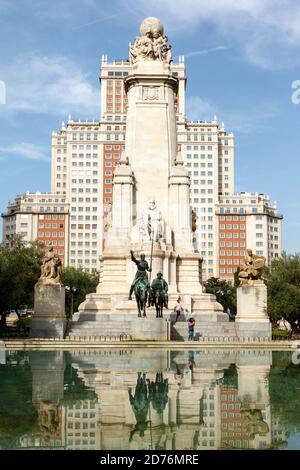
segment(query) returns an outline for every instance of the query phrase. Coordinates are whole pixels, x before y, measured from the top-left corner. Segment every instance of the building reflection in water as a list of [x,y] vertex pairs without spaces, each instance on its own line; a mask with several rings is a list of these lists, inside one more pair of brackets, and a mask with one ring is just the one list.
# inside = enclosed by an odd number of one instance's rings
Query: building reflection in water
[[20,441],[21,447],[45,447],[75,449],[101,449],[105,450],[122,449],[168,450],[185,449],[237,449],[242,448],[259,449],[272,447],[272,425],[279,431],[280,425],[277,418],[272,422],[269,391],[269,377],[273,352],[260,350],[219,350],[195,351],[115,350],[75,350],[69,353],[55,352],[29,353],[32,377],[32,399],[38,415],[38,430],[32,435],[23,436]]

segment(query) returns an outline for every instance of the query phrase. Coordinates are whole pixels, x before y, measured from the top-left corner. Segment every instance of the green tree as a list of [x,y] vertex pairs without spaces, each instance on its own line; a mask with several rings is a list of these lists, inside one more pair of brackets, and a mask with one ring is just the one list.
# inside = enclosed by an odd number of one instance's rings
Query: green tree
[[273,261],[271,268],[267,270],[268,288],[268,313],[272,323],[282,318],[286,319],[291,325],[294,330],[297,326],[296,322],[300,323],[300,254],[290,255],[283,253],[282,257]]
[[215,294],[217,300],[223,307],[225,312],[229,311],[230,315],[236,315],[236,287],[232,286],[228,281],[222,280],[214,277],[210,277],[204,284],[205,289],[207,293]]
[[73,312],[77,311],[80,304],[85,300],[86,294],[90,293],[95,292],[99,281],[99,274],[91,274],[84,271],[80,269],[71,268],[67,268],[62,271],[61,279],[63,284],[69,288],[66,292],[66,314],[69,319],[72,313],[72,302],[73,304]]
[[0,246],[0,313],[1,317],[0,324],[0,328],[6,326],[6,315],[9,310],[14,309],[17,313],[22,305],[33,306],[33,298],[34,286],[40,275],[40,266],[43,253],[41,246],[38,242],[28,243],[24,242],[20,236],[15,236],[11,241],[11,248],[2,243]]

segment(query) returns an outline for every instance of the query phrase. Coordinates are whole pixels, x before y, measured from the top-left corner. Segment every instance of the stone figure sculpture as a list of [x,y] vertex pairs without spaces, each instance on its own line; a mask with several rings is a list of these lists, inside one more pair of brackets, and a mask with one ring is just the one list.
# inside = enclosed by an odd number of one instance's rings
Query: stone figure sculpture
[[140,235],[142,242],[148,241],[152,241],[158,242],[163,236],[163,228],[162,215],[157,207],[154,199],[149,201],[147,209],[144,209],[140,221],[139,229]]
[[59,406],[55,403],[47,402],[42,402],[37,404],[38,420],[38,425],[40,433],[42,437],[46,442],[55,436],[56,432],[60,429],[60,425]]
[[269,432],[269,428],[268,424],[264,421],[261,409],[253,409],[251,405],[242,405],[240,411],[244,427],[248,436],[250,440],[253,440],[257,434],[261,435],[265,435]]
[[192,211],[192,232],[196,232],[197,228],[197,221],[198,217],[196,212],[193,209]]
[[240,267],[239,276],[240,284],[251,284],[255,281],[263,282],[262,271],[266,263],[266,259],[264,256],[260,256],[254,255],[251,249],[248,249],[245,258],[244,263]]
[[168,308],[168,283],[163,279],[163,275],[159,272],[156,279],[154,279],[151,285],[150,298],[151,305],[155,305],[156,309],[156,317],[163,317],[163,307]]
[[149,286],[149,282],[147,272],[148,270],[150,273],[150,269],[148,263],[145,258],[145,254],[141,252],[140,261],[136,259],[132,250],[131,251],[131,259],[137,266],[137,271],[133,282],[130,288],[129,296],[128,300],[132,300],[132,295],[133,291],[135,294],[138,310],[138,315],[140,318],[142,311],[145,318],[146,316],[146,306],[148,294]]
[[171,53],[171,47],[168,43],[168,38],[164,34],[164,29],[162,23],[157,18],[149,17],[142,22],[140,29],[140,36],[135,39],[134,45],[129,47],[130,59],[133,64],[141,60],[158,60],[170,64],[172,60]]
[[41,269],[41,275],[38,282],[49,283],[60,283],[60,274],[62,265],[61,260],[54,252],[54,249],[51,245],[48,250],[45,254],[43,258]]

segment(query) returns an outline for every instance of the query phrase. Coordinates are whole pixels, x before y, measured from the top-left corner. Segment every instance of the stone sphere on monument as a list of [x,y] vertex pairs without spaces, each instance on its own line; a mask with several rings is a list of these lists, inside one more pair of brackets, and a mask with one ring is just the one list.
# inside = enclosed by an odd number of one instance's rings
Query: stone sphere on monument
[[157,33],[163,36],[164,32],[164,28],[162,23],[158,18],[152,17],[146,17],[142,22],[140,28],[140,32],[141,36],[146,36],[149,32],[152,37],[155,33]]

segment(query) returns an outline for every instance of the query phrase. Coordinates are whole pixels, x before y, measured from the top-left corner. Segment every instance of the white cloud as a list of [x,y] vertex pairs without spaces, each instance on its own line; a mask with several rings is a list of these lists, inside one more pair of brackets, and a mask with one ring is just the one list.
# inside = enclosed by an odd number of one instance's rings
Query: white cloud
[[214,52],[218,52],[221,51],[226,50],[230,47],[224,46],[216,46],[216,47],[205,49],[201,49],[197,51],[192,51],[184,54],[185,58],[189,58],[190,57],[206,55]]
[[96,86],[96,78],[94,77],[95,86],[92,85],[89,74],[85,72],[76,64],[68,58],[61,56],[53,57],[30,55],[17,58],[14,62],[2,68],[1,74],[6,83],[7,93],[7,109],[13,111],[18,111],[51,114],[57,116],[65,116],[70,112],[82,117],[96,117],[99,113],[99,91]]
[[186,115],[189,120],[212,120],[215,115],[217,115],[219,122],[224,121],[227,130],[231,132],[231,130],[243,133],[261,132],[269,128],[271,120],[277,114],[277,108],[275,103],[263,103],[259,105],[255,104],[252,107],[244,105],[242,110],[231,107],[229,109],[223,110],[212,100],[195,96],[187,97],[186,104]]
[[229,41],[241,49],[247,61],[261,67],[271,69],[295,64],[298,60],[300,45],[300,2],[293,0],[209,0],[151,0],[127,0],[133,8],[138,8],[141,14],[161,17],[166,26],[167,31],[182,32],[189,32],[204,25],[211,25],[220,39]]
[[48,154],[44,147],[35,144],[29,143],[21,143],[10,146],[4,147],[0,147],[0,160],[7,160],[7,157],[11,156],[15,157],[19,157],[30,160],[45,161],[49,161],[50,159]]
[[203,99],[198,96],[191,96],[186,99],[186,115],[189,120],[211,120],[217,112],[217,105],[212,101],[207,99]]

